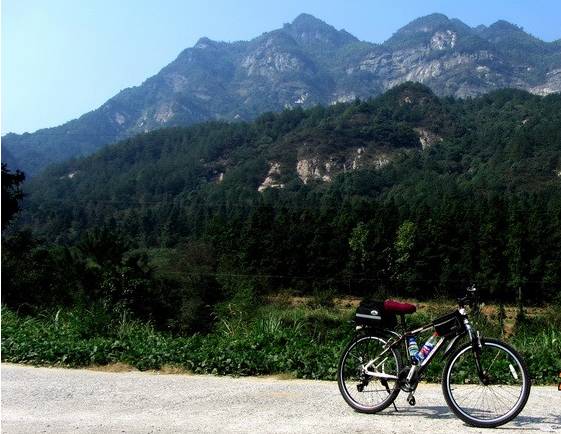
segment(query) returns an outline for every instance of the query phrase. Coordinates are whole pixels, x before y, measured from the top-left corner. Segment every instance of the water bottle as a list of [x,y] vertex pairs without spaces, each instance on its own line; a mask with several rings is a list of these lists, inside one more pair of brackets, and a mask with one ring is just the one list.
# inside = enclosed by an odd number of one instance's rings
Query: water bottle
[[408,350],[410,357],[411,361],[413,364],[417,364],[418,360],[417,360],[416,356],[419,350],[418,344],[413,336],[409,336],[411,337],[407,337]]
[[416,355],[417,361],[421,362],[428,356],[434,347],[438,339],[438,334],[435,332],[426,342],[421,349]]

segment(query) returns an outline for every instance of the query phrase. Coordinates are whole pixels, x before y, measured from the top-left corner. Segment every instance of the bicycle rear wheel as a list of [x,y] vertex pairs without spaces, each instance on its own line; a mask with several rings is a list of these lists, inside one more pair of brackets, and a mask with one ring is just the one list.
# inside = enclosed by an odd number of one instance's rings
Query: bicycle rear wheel
[[338,384],[340,392],[347,403],[357,411],[365,413],[375,413],[381,411],[392,403],[400,392],[399,383],[397,379],[401,368],[401,362],[399,352],[392,348],[383,353],[387,340],[381,336],[365,335],[351,341],[341,356],[338,369]]
[[445,398],[450,409],[461,419],[472,426],[481,427],[494,427],[502,425],[516,417],[526,404],[530,391],[530,380],[528,370],[522,357],[511,347],[506,343],[493,339],[481,339],[482,346],[480,359],[485,378],[481,381],[478,374],[474,355],[471,343],[465,344],[457,349],[450,357],[443,371],[443,378],[442,385]]

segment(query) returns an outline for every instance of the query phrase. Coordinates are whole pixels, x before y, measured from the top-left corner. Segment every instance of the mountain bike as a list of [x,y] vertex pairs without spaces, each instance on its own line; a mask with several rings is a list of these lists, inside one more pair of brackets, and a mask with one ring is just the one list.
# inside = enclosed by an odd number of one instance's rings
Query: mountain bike
[[[458,299],[458,309],[414,330],[406,331],[405,315],[416,312],[416,305],[389,300],[382,302],[364,302],[358,307],[355,319],[357,326],[357,334],[347,346],[340,358],[337,374],[339,389],[346,402],[356,411],[366,413],[376,413],[393,404],[401,390],[408,393],[407,401],[411,405],[415,405],[414,393],[427,367],[442,348],[447,359],[442,374],[442,389],[446,402],[455,415],[468,424],[479,428],[500,426],[515,418],[524,407],[529,397],[531,382],[527,367],[523,359],[515,349],[500,340],[482,337],[469,320],[466,307],[472,311],[478,307],[475,287],[470,287],[464,297]],[[416,339],[418,335],[432,329],[434,333],[430,340],[435,346],[425,345],[417,351]],[[401,327],[396,323],[399,315]]]

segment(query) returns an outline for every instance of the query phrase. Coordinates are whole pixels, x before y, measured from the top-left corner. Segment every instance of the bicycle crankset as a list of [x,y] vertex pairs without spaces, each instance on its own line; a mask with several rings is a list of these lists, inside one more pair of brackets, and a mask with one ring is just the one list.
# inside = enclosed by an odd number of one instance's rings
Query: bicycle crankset
[[418,379],[416,374],[409,381],[407,378],[410,371],[410,367],[405,367],[399,372],[398,377],[399,385],[401,390],[405,392],[414,392],[418,384]]

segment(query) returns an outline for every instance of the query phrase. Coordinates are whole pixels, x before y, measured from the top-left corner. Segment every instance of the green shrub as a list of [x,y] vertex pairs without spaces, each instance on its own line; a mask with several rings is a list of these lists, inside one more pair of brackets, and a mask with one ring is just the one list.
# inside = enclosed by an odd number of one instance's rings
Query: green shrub
[[[152,325],[136,320],[124,313],[119,316],[104,314],[100,308],[47,311],[33,317],[21,315],[2,307],[2,360],[7,362],[76,367],[119,362],[128,364],[141,370],[158,369],[165,365],[180,366],[195,373],[227,375],[257,375],[287,373],[300,378],[334,380],[340,354],[353,334],[354,325],[349,322],[352,309],[340,310],[317,307],[280,308],[271,304],[253,308],[251,315],[240,315],[240,311],[224,309],[223,314],[211,333],[180,336],[156,330]],[[560,370],[561,336],[557,323],[546,318],[527,319],[519,327],[510,342],[523,353],[536,383],[550,383],[556,381],[556,376]],[[429,367],[425,378],[429,381],[439,381],[445,360],[439,355]],[[412,316],[411,324],[427,323],[437,312],[422,312]]]

